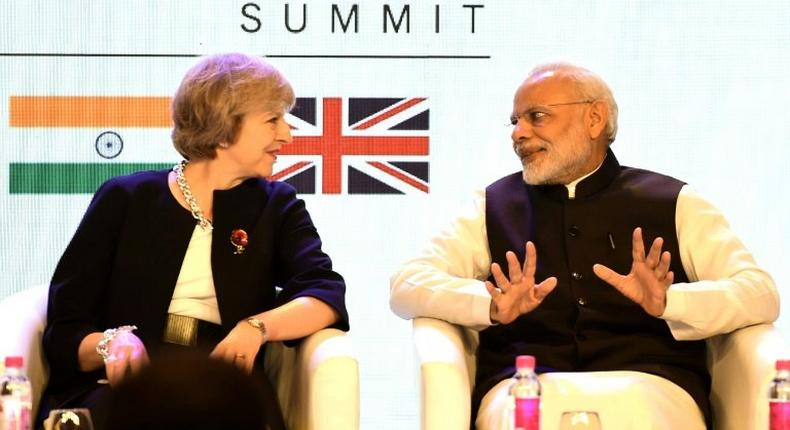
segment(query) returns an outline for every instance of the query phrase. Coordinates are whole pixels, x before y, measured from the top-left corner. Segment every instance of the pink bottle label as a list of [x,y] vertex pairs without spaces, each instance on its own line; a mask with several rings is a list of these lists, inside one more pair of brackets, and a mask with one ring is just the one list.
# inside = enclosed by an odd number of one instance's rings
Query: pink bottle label
[[20,424],[19,428],[23,430],[29,430],[32,428],[31,421],[31,411],[27,408],[22,408],[22,409],[20,417]]
[[775,402],[773,401],[769,403],[770,407],[770,430],[790,430],[790,402]]
[[515,430],[539,430],[540,413],[539,406],[539,398],[530,398],[528,399],[515,399],[515,412],[514,416],[515,420],[514,426]]
[[6,400],[5,411],[2,404],[0,404],[0,430],[31,430],[31,413],[30,409],[22,406],[22,404],[15,399],[11,400]]

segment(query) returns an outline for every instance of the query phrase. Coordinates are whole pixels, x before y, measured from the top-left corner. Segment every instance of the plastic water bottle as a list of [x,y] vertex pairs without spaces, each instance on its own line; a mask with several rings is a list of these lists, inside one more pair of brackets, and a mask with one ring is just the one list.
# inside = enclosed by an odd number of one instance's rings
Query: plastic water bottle
[[0,407],[3,411],[0,415],[0,430],[31,430],[31,411],[32,407],[31,394],[31,386],[30,382],[23,371],[23,357],[17,356],[10,356],[5,358],[5,372],[0,379]]
[[509,394],[511,405],[511,414],[510,421],[513,430],[538,430],[540,426],[540,384],[537,376],[535,373],[535,357],[528,355],[522,355],[517,357],[516,362],[516,372],[513,377],[509,390]]
[[769,430],[790,430],[790,360],[777,360],[775,366],[776,370],[776,374],[770,385],[769,392],[770,424]]

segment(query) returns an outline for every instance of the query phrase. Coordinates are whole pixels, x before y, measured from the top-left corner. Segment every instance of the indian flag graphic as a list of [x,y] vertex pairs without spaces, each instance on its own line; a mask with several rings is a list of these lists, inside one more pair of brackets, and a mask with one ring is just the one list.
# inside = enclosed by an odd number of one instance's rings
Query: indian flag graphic
[[9,194],[74,194],[93,193],[101,183],[113,176],[126,174],[142,170],[169,168],[173,162],[135,163],[111,162],[123,152],[123,135],[116,130],[122,128],[170,128],[170,97],[62,96],[10,96],[9,101],[9,126],[13,129],[48,128],[93,128],[99,130],[95,138],[95,148],[98,162],[10,162],[9,167]]

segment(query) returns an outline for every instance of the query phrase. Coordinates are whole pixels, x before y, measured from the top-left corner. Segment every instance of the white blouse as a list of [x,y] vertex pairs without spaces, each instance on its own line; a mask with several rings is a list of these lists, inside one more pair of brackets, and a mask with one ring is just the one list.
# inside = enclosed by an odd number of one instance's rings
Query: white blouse
[[206,231],[196,224],[194,229],[182,264],[168,312],[169,313],[191,317],[217,324],[221,324],[211,265],[212,231]]

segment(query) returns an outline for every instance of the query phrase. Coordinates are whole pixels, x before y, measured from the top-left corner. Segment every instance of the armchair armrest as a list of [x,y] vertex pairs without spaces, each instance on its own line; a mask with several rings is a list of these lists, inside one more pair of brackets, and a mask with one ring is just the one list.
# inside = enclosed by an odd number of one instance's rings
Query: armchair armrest
[[426,430],[465,430],[469,429],[471,388],[474,384],[475,362],[475,351],[477,347],[477,334],[471,330],[441,320],[430,318],[414,318],[413,323],[414,342],[420,367],[421,387],[421,429]]
[[780,358],[790,357],[790,348],[781,333],[771,324],[759,324],[739,329],[731,333],[715,336],[707,340],[708,350],[708,364],[712,379],[711,399],[714,415],[714,425],[717,430],[735,430],[768,428],[768,413],[767,390],[768,384],[773,376],[775,361]]
[[295,348],[286,347],[282,342],[273,342],[267,346],[266,370],[275,387],[288,428],[303,430],[353,430],[359,428],[359,373],[357,360],[352,350],[351,341],[347,333],[334,329],[323,329],[307,337]]
[[43,354],[42,339],[46,321],[48,286],[42,285],[26,289],[11,295],[0,301],[0,359],[6,356],[14,355],[23,356],[26,373],[31,382],[32,390],[33,414],[37,413],[39,400],[44,386],[48,378],[49,369]]

